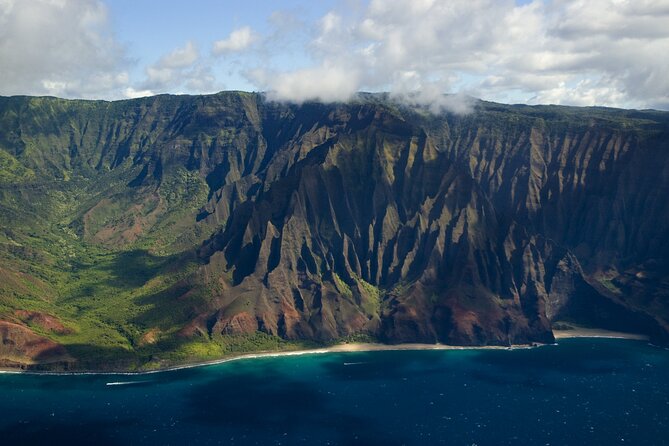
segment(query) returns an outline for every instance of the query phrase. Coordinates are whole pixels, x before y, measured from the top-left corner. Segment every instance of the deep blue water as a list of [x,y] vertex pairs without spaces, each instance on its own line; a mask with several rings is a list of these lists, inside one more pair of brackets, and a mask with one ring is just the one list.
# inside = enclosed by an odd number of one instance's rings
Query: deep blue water
[[[638,341],[603,339],[571,339],[554,346],[517,350],[404,351],[328,354],[255,359],[141,376],[103,375],[64,376],[0,375],[0,444],[59,444],[100,446],[122,444],[333,444],[390,445],[394,444],[501,445],[669,445],[669,352]],[[106,383],[134,381],[132,385],[111,386]]]

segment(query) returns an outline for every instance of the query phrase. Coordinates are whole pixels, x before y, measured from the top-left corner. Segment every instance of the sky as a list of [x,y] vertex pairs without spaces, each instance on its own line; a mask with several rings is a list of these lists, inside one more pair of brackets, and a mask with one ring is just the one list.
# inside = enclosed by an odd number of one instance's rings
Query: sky
[[590,105],[669,110],[669,0],[298,0],[264,1],[188,0],[0,0],[0,95],[50,95],[69,98],[122,99],[164,93],[208,94],[224,90],[264,91],[271,99],[298,103],[311,100],[327,102],[346,100],[358,91],[384,91],[417,102],[456,110],[462,106],[460,98],[473,97],[507,103]]

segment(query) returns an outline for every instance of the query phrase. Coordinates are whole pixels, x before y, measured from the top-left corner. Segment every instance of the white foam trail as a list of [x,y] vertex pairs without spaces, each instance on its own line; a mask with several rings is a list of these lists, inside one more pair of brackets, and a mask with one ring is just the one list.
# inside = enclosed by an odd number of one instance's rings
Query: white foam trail
[[108,382],[107,381],[106,386],[120,386],[137,384],[146,383],[150,381],[144,380],[142,381],[128,381],[112,382]]

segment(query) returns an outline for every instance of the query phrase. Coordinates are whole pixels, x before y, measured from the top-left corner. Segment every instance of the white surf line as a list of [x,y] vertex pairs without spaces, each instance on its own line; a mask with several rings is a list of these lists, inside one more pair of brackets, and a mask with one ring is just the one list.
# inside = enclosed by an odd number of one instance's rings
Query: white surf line
[[145,380],[141,380],[143,381],[126,381],[112,382],[108,382],[107,381],[106,386],[121,386],[137,384],[146,383],[151,381]]

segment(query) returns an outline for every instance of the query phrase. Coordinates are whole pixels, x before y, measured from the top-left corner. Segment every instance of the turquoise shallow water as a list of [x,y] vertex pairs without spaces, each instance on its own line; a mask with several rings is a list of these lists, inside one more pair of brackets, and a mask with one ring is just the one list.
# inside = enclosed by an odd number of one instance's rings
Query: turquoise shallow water
[[[70,445],[163,444],[333,444],[390,445],[394,444],[499,445],[658,445],[669,444],[669,352],[638,341],[606,339],[570,339],[555,346],[518,350],[403,351],[325,354],[243,360],[223,364],[141,376],[105,375],[52,376],[0,374],[0,444],[66,444]],[[131,384],[107,386],[109,382],[127,382]]]

